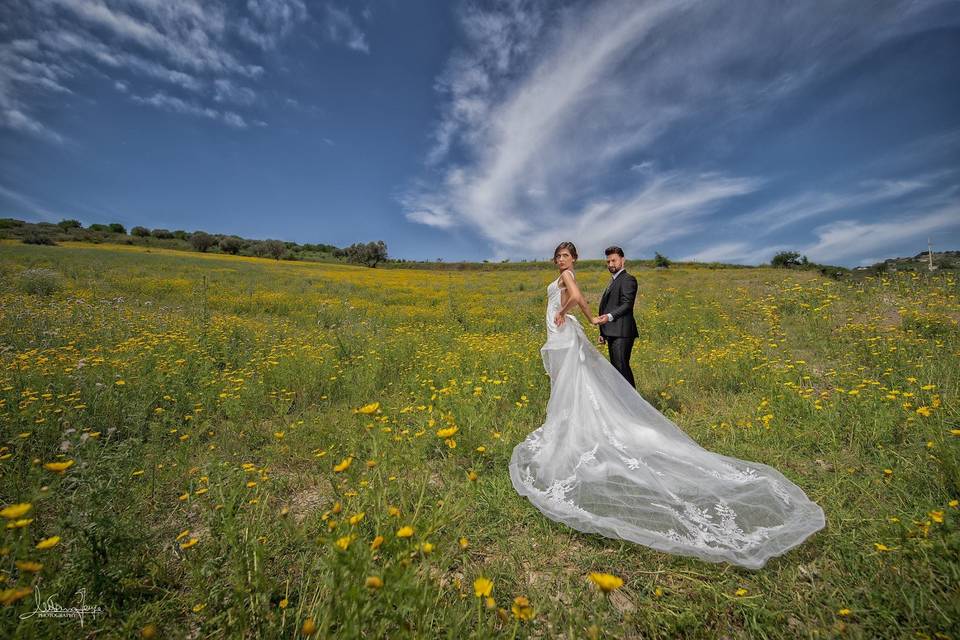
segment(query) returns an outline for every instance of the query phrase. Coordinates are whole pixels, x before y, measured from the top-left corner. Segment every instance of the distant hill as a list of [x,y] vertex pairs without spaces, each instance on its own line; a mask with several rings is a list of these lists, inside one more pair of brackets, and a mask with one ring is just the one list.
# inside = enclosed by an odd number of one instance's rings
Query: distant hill
[[[447,270],[495,270],[540,269],[551,266],[550,260],[492,261],[473,262],[436,260],[429,261],[388,258],[385,244],[381,241],[355,244],[343,249],[331,244],[300,243],[270,239],[247,239],[235,235],[211,234],[201,231],[150,229],[138,226],[128,230],[120,223],[83,225],[77,220],[63,220],[59,223],[38,222],[34,223],[12,218],[0,218],[0,239],[12,239],[35,244],[55,244],[66,241],[133,245],[246,256],[271,257],[276,259],[327,262],[347,262],[392,268]],[[928,272],[927,252],[923,251],[912,257],[889,258],[874,265],[850,268],[807,262],[805,256],[784,268],[815,271],[832,278],[860,277],[894,271]],[[715,262],[673,262],[657,254],[659,258],[647,259],[630,258],[629,263],[635,267],[667,268],[661,265],[715,269],[749,269],[755,266]],[[960,251],[944,251],[933,253],[933,261],[938,270],[960,270]],[[583,268],[605,269],[604,260],[583,260],[577,263]]]
[[[877,272],[900,271],[908,271],[929,272],[929,260],[928,251],[923,251],[912,257],[905,257],[889,258],[868,267],[858,267],[854,271],[870,271]],[[941,252],[933,251],[933,264],[936,270],[960,270],[960,251],[945,251]]]
[[[51,245],[69,241],[133,245],[246,256],[269,257],[278,259],[330,262],[350,262],[355,255],[347,248],[340,248],[331,244],[298,243],[271,239],[249,239],[233,235],[211,234],[199,230],[190,232],[184,230],[150,229],[143,227],[134,227],[128,231],[121,223],[95,224],[84,227],[77,220],[64,220],[57,224],[45,222],[29,222],[12,218],[0,218],[0,238],[20,240],[26,243]],[[386,257],[386,248],[384,244],[381,262]],[[363,247],[367,245],[353,245]]]

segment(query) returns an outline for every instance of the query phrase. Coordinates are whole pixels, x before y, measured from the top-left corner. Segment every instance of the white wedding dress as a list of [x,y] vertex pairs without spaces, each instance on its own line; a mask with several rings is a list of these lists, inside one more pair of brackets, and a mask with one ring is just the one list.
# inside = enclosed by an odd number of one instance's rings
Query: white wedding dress
[[527,497],[547,517],[577,530],[627,540],[669,553],[693,556],[712,562],[724,561],[755,569],[798,544],[825,525],[824,513],[800,488],[771,467],[710,452],[688,437],[681,429],[647,402],[594,346],[575,317],[569,314],[560,328],[553,322],[561,306],[561,288],[555,280],[547,287],[546,342],[540,351],[551,385],[545,423],[515,447],[508,469],[516,492]]

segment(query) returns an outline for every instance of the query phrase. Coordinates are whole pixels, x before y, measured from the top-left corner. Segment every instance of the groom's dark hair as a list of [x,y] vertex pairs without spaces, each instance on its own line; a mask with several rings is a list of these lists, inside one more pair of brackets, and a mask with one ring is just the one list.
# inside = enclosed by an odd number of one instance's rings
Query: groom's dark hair
[[619,255],[620,257],[624,257],[624,253],[622,249],[618,246],[609,246],[605,251],[605,255],[608,256],[615,253]]

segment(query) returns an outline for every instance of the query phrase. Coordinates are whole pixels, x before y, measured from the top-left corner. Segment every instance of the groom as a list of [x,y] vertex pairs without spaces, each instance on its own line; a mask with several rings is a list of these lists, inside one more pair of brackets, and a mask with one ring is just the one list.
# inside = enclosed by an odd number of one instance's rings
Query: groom
[[611,363],[632,386],[636,387],[629,361],[634,342],[638,335],[638,330],[633,314],[633,310],[638,287],[636,278],[625,271],[623,250],[617,246],[611,246],[605,250],[607,267],[612,277],[601,298],[600,305],[600,315],[592,319],[592,323],[600,327],[600,344],[607,343]]

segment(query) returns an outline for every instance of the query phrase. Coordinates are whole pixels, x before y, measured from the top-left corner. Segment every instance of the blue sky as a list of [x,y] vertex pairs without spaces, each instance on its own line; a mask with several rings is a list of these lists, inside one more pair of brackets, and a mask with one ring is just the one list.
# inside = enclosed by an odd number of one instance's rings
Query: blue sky
[[960,249],[960,3],[953,0],[782,3],[621,0],[580,2],[535,1],[471,2],[248,0],[9,0],[0,5],[0,215],[32,220],[108,222],[338,245],[383,238],[393,258],[458,260],[546,258],[560,240],[574,240],[582,257],[601,257],[605,245],[620,244],[631,258],[653,256],[759,264],[781,249],[798,250],[816,261],[853,266],[925,249],[928,235],[937,249]]

